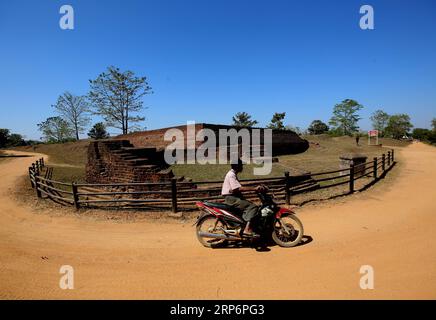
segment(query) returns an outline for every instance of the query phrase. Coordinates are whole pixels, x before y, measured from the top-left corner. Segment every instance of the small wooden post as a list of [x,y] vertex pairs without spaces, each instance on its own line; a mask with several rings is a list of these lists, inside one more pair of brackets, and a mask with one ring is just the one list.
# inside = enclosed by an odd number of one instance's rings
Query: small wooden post
[[35,163],[32,163],[32,167],[34,176],[36,175],[36,167]]
[[378,164],[377,157],[374,157],[373,160],[373,178],[376,179],[377,179],[377,166]]
[[382,156],[382,171],[383,173],[385,171],[385,167],[386,157],[384,153]]
[[31,187],[34,188],[34,184],[32,178],[32,167],[29,167],[29,176]]
[[78,194],[78,189],[76,184],[73,181],[71,187],[72,187],[73,199],[74,205],[77,211],[80,207]]
[[354,177],[355,169],[354,164],[355,163],[351,162],[350,167],[350,174],[349,187],[349,191],[350,193],[354,193]]
[[44,159],[45,158],[41,158],[41,163],[43,168],[45,166]]
[[289,172],[287,171],[284,173],[285,177],[285,201],[286,205],[290,205],[290,179]]
[[394,163],[394,149],[392,149],[391,152],[392,163]]
[[178,210],[177,205],[177,186],[176,182],[177,182],[176,178],[172,178],[171,181],[171,187],[172,205],[172,211],[173,213],[177,213]]
[[40,171],[39,168],[38,163],[36,163],[35,168],[35,175],[39,176],[40,175]]
[[39,188],[38,182],[39,178],[39,173],[37,176],[35,173],[35,188],[37,197],[39,198],[43,197],[41,196],[41,192]]
[[388,151],[387,160],[387,166],[389,169],[391,161],[391,156],[390,151]]

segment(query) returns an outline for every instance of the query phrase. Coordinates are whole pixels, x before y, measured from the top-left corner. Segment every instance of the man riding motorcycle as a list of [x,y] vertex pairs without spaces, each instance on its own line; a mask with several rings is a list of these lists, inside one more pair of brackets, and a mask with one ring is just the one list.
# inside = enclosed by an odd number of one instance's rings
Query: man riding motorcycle
[[247,223],[243,233],[245,236],[254,237],[259,236],[254,233],[251,227],[251,220],[257,215],[258,211],[258,206],[251,202],[245,199],[242,192],[247,191],[261,191],[265,188],[263,186],[251,187],[242,186],[239,181],[237,174],[243,171],[243,164],[240,158],[237,163],[232,163],[231,168],[226,175],[222,186],[222,190],[221,194],[225,199],[225,203],[230,206],[234,207],[243,211],[242,217]]

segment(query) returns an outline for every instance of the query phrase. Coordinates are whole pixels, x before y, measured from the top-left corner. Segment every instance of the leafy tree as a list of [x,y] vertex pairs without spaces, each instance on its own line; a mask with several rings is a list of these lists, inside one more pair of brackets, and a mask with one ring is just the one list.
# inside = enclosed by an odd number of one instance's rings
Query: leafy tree
[[285,112],[281,113],[279,113],[275,112],[270,123],[267,127],[267,128],[279,130],[284,130],[286,129],[283,123],[286,113]]
[[244,112],[238,112],[232,117],[233,123],[234,126],[243,127],[251,127],[255,126],[258,122],[255,120],[250,119],[253,118],[248,113]]
[[416,139],[423,141],[427,140],[431,132],[432,131],[427,129],[421,128],[415,128],[412,132],[412,136],[415,140]]
[[382,136],[384,135],[384,132],[389,120],[389,115],[385,112],[381,110],[377,110],[371,115],[370,119],[372,122],[373,129],[374,129],[379,131],[379,135]]
[[433,131],[436,131],[436,118],[433,118],[432,121],[432,127]]
[[313,120],[308,129],[309,134],[314,135],[326,133],[329,129],[328,125],[323,122],[320,120]]
[[412,133],[412,137],[421,141],[433,144],[436,144],[436,131],[422,128],[415,128]]
[[83,133],[84,129],[89,123],[89,109],[87,101],[85,96],[76,96],[68,92],[66,92],[59,96],[57,102],[53,106],[62,118],[74,129],[75,133],[76,140],[79,140],[79,133]]
[[406,135],[408,135],[409,132],[413,126],[410,121],[410,119],[409,115],[405,114],[398,114],[390,116],[386,130],[385,128],[386,135],[393,137],[391,138],[399,139]]
[[64,142],[69,140],[74,139],[74,129],[70,125],[70,124],[60,117],[49,117],[43,122],[38,124],[38,130],[41,131],[43,136],[42,139],[48,142]]
[[344,99],[340,104],[336,104],[333,111],[333,115],[329,122],[334,132],[338,132],[344,135],[351,135],[359,129],[357,123],[362,118],[356,113],[364,107],[356,101],[351,99]]
[[7,142],[7,146],[10,147],[22,146],[26,145],[26,144],[25,140],[24,140],[22,135],[14,133],[11,133],[9,137]]
[[8,129],[3,129],[5,128],[1,129],[0,130],[0,148],[2,148],[6,147],[9,138],[10,132],[10,130]]
[[133,115],[143,110],[143,95],[152,93],[151,88],[146,80],[146,77],[136,77],[132,71],[121,72],[119,68],[111,66],[106,71],[102,73],[94,80],[90,80],[90,87],[89,98],[96,114],[101,115],[108,126],[121,129],[123,134],[127,134],[130,128],[130,124],[142,121],[146,118]]
[[107,139],[109,136],[109,134],[107,133],[105,125],[101,122],[99,122],[95,124],[88,133],[88,136],[91,138],[96,140],[101,139]]

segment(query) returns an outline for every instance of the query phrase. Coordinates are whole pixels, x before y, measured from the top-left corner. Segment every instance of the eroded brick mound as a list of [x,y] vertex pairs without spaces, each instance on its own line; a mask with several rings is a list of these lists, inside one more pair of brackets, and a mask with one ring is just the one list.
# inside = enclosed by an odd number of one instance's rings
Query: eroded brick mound
[[164,155],[163,151],[157,151],[156,148],[149,147],[145,148],[134,147],[128,140],[102,140],[91,142],[88,148],[88,162],[86,168],[86,181],[89,183],[124,183],[169,181],[174,175],[164,160]]
[[[158,150],[163,150],[173,141],[164,139],[166,132],[171,129],[177,129],[183,133],[184,141],[184,146],[187,146],[187,126],[185,125],[130,133],[126,135],[121,135],[113,138],[123,140],[127,138],[135,147],[154,147]],[[309,142],[298,135],[295,132],[286,130],[273,130],[272,135],[272,155],[274,156],[286,154],[296,154],[304,152],[309,148]],[[213,131],[218,138],[220,129],[228,130],[233,129],[238,130],[242,128],[233,126],[202,123],[195,124],[195,133],[197,133],[203,129],[208,129]],[[202,139],[197,139],[195,143],[195,148],[198,148],[205,141],[198,141]],[[250,137],[253,129],[262,129],[260,128],[244,128],[249,130]],[[261,133],[261,142],[263,145],[263,133]]]

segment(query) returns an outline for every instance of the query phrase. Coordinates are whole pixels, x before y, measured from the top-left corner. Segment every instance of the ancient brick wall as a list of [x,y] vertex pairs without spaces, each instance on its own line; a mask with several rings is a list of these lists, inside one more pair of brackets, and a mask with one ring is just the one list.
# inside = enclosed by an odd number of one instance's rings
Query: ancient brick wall
[[[186,125],[173,127],[132,133],[115,137],[114,139],[127,139],[136,147],[154,147],[159,150],[162,150],[172,142],[170,141],[164,141],[165,132],[170,129],[174,128],[182,131],[185,139],[184,144],[186,147],[187,129]],[[295,133],[291,131],[277,130],[273,130],[272,137],[272,143],[273,155],[290,154],[295,154],[303,152],[307,150],[309,146],[308,141],[301,138]],[[220,129],[240,129],[233,126],[208,124],[198,123],[200,124],[195,124],[195,132],[197,133],[202,129],[210,129],[214,131],[218,140]],[[195,145],[197,149],[203,142],[198,140]],[[261,143],[263,143],[263,137],[261,133]],[[248,128],[251,136],[251,128]]]
[[157,151],[156,148],[136,148],[127,140],[102,140],[91,142],[88,148],[88,162],[86,168],[86,180],[90,183],[120,183],[143,182],[157,182],[170,180],[173,176],[172,172],[165,163],[162,151]]

